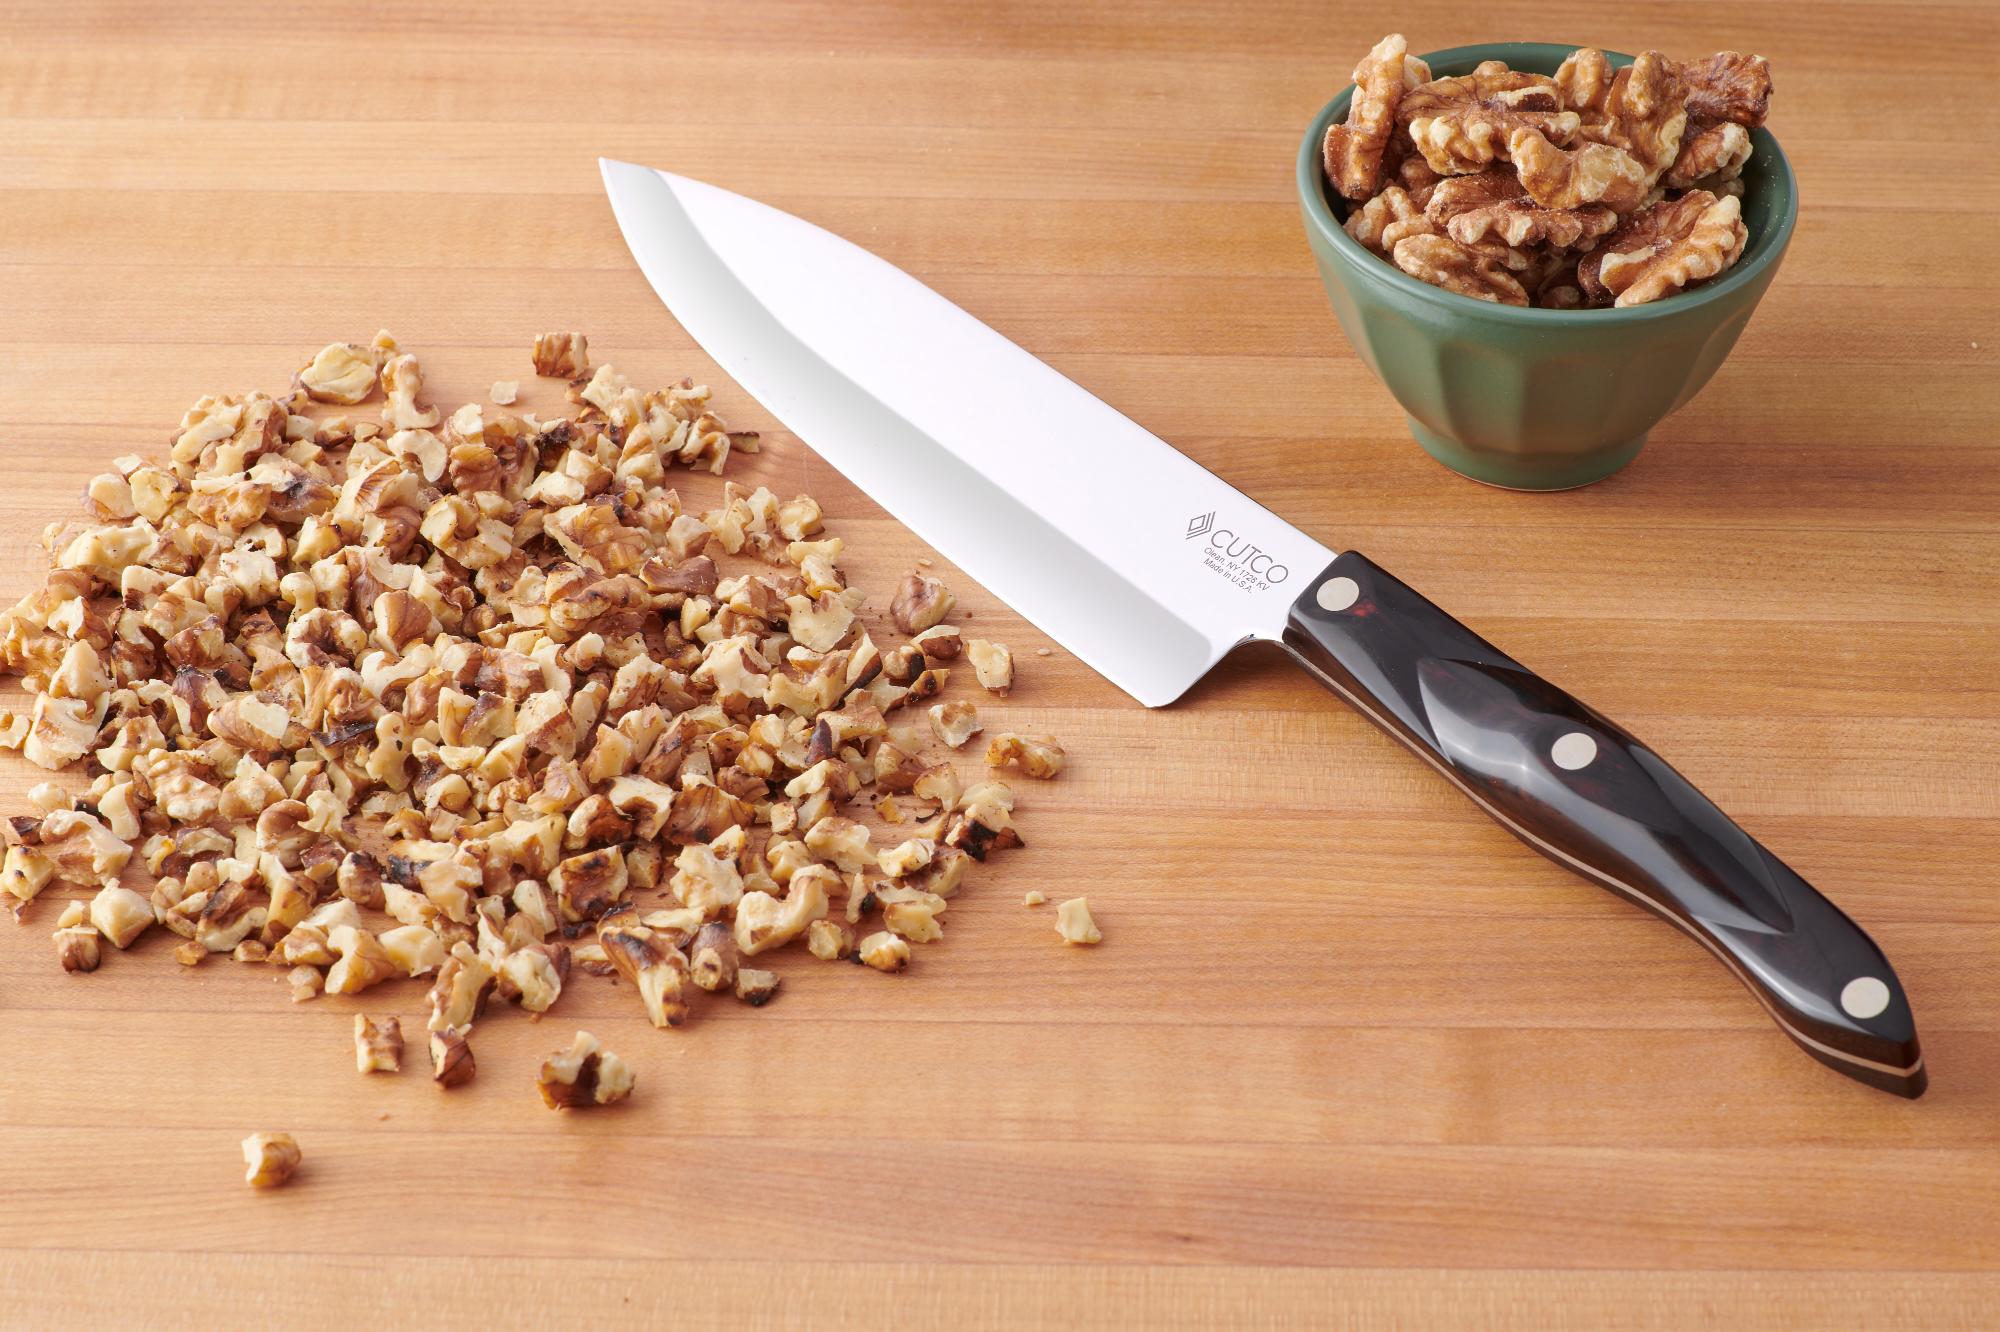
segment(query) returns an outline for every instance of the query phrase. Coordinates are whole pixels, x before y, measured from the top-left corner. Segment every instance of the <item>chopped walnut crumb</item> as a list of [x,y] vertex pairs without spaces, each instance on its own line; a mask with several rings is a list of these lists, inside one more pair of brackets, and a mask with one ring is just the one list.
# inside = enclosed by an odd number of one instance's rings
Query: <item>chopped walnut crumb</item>
[[1050,737],[1030,737],[1009,732],[996,735],[989,742],[984,761],[991,767],[1011,767],[1030,777],[1042,779],[1052,779],[1062,770],[1065,757],[1065,750]]
[[511,405],[517,401],[519,385],[515,380],[500,380],[494,382],[490,389],[489,398],[494,405]]
[[1090,912],[1087,898],[1080,897],[1063,901],[1058,907],[1057,931],[1067,944],[1095,944],[1101,941],[1102,935]]
[[913,570],[899,586],[891,603],[891,614],[898,628],[906,634],[916,635],[939,625],[956,603],[956,599],[940,579]]
[[53,936],[58,960],[64,971],[73,973],[95,971],[101,963],[100,934],[91,925],[74,925],[55,929]]
[[782,979],[778,974],[770,971],[747,968],[740,968],[737,973],[734,989],[735,996],[743,1002],[755,1007],[761,1007],[774,997]]
[[246,1166],[246,1182],[255,1188],[266,1189],[282,1186],[293,1177],[302,1161],[302,1153],[295,1139],[287,1133],[260,1133],[249,1134],[242,1142],[242,1151]]
[[357,1013],[354,1020],[354,1040],[358,1072],[365,1074],[378,1071],[393,1073],[400,1072],[404,1044],[399,1019],[390,1017],[379,1020]]
[[853,952],[853,934],[848,928],[832,920],[822,919],[813,922],[808,930],[808,949],[814,956],[823,960],[841,960]]
[[102,889],[92,901],[89,910],[89,921],[103,937],[120,950],[127,948],[158,920],[152,903],[144,896],[131,889],[113,885]]
[[552,1109],[586,1108],[608,1104],[626,1099],[635,1087],[636,1078],[629,1066],[616,1054],[604,1048],[592,1034],[579,1030],[569,1049],[550,1055],[542,1064],[536,1083],[545,1105]]
[[929,710],[933,727],[941,741],[954,750],[963,747],[973,735],[981,731],[982,725],[975,706],[968,701],[954,700],[933,705]]
[[317,997],[324,988],[324,975],[317,967],[300,965],[291,968],[286,975],[291,1001],[295,1003],[305,1002]]
[[1024,896],[1024,905],[1031,908],[1045,904],[1047,900],[1046,894],[1040,890],[1030,888]]
[[532,359],[535,372],[539,376],[575,380],[588,374],[590,366],[585,335],[574,332],[563,333],[551,332],[537,335],[533,343]]
[[910,958],[910,948],[903,938],[886,930],[869,935],[861,941],[856,954],[862,963],[877,970],[887,972],[899,972],[907,966]]
[[979,684],[996,695],[1004,697],[1009,693],[1013,680],[1013,661],[1011,651],[1004,645],[974,638],[966,644],[965,655],[972,664]]
[[430,1033],[429,1041],[433,1080],[442,1088],[453,1088],[469,1082],[475,1077],[476,1065],[473,1054],[464,1034],[455,1028],[445,1028]]

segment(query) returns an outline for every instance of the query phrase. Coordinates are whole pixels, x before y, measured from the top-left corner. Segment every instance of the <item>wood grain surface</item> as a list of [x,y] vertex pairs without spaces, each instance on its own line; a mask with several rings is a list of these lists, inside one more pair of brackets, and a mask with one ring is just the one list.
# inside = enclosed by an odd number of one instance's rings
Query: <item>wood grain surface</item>
[[[2000,102],[1912,92],[2000,57],[1988,3],[1264,4],[795,0],[779,3],[179,4],[9,0],[0,25],[0,595],[40,577],[39,533],[117,453],[153,449],[199,393],[280,385],[310,349],[387,326],[420,355],[447,405],[526,374],[532,334],[572,326],[638,382],[707,378],[729,417],[770,432],[742,475],[820,496],[878,589],[923,551],[712,367],[637,275],[598,188],[596,154],[662,164],[798,211],[901,264],[1330,545],[1360,548],[1529,663],[1635,729],[1876,935],[1913,996],[1934,1083],[1916,1104],[1869,1091],[1807,1060],[1689,939],[1531,855],[1273,652],[1244,652],[1172,709],[1148,714],[961,578],[971,626],[1014,643],[1023,671],[1007,719],[1063,737],[1073,769],[1023,802],[1028,848],[993,864],[952,907],[949,936],[897,979],[788,957],[786,991],[765,1011],[714,1005],[682,1032],[652,1032],[628,990],[582,985],[547,1020],[482,1023],[477,1082],[446,1096],[417,1071],[363,1081],[351,1068],[348,999],[294,1006],[264,968],[174,965],[162,936],[80,978],[55,968],[46,899],[0,935],[0,1324],[545,1326],[591,1320],[743,1326],[1992,1326],[2000,1293],[2000,388],[1993,234]],[[1784,268],[1733,358],[1624,475],[1581,493],[1536,497],[1475,487],[1428,462],[1330,319],[1300,232],[1290,173],[1298,133],[1366,47],[1393,27],[1420,49],[1512,38],[1768,54],[1778,82],[1772,122],[1802,181],[1801,227]],[[532,1066],[582,1024],[634,1059],[641,1091],[625,1112],[558,1118],[533,1095]],[[308,1162],[292,1188],[255,1196],[241,1184],[237,1139],[263,1128],[295,1132]],[[1107,940],[1068,950],[1021,896],[1090,892]],[[0,800],[15,810],[40,771],[0,760]],[[1077,481],[1115,501],[1121,480],[1077,459]],[[366,1005],[420,1012],[417,986]]]

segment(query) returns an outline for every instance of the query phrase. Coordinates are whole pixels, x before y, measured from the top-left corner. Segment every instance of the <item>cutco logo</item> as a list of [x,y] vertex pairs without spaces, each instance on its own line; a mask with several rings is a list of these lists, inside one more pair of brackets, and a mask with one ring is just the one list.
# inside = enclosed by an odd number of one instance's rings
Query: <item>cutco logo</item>
[[1285,581],[1289,575],[1288,567],[1275,561],[1271,554],[1227,526],[1215,526],[1216,513],[1211,511],[1193,517],[1186,524],[1184,539],[1207,538],[1200,548],[1203,565],[1244,590],[1264,591]]

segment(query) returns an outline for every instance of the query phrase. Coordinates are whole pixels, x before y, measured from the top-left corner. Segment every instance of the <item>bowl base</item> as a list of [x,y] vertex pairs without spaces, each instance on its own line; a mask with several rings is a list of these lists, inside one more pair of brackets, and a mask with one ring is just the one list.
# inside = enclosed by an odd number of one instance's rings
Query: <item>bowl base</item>
[[1436,433],[1413,418],[1406,418],[1413,438],[1435,460],[1461,476],[1493,487],[1518,491],[1543,492],[1573,489],[1596,483],[1620,471],[1637,457],[1648,438],[1644,433],[1626,442],[1604,446],[1584,455],[1566,454],[1537,459],[1530,456],[1507,457],[1473,450],[1458,441]]

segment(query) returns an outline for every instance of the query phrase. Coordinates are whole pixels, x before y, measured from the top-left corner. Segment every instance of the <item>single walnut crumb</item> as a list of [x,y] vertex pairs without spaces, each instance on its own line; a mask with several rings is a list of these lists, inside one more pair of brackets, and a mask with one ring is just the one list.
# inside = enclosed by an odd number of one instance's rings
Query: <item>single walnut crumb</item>
[[575,380],[583,377],[590,371],[586,336],[572,331],[567,333],[550,332],[537,335],[533,344],[532,359],[535,374],[544,377]]
[[624,1100],[631,1094],[636,1082],[635,1074],[620,1056],[604,1048],[592,1034],[578,1030],[569,1049],[550,1055],[541,1065],[537,1085],[545,1105],[552,1109],[590,1108]]
[[1046,894],[1036,889],[1029,889],[1024,896],[1024,905],[1031,908],[1045,904],[1047,900]]
[[1013,661],[1011,652],[1005,645],[975,638],[966,644],[965,654],[974,667],[975,675],[982,687],[999,696],[1007,696],[1013,681]]
[[490,401],[497,405],[511,405],[517,401],[519,385],[515,380],[500,380],[494,382],[489,393]]
[[955,598],[940,579],[913,571],[902,582],[892,600],[891,613],[895,623],[905,634],[916,635],[937,626],[955,605]]
[[1102,935],[1090,912],[1087,898],[1079,897],[1059,903],[1056,930],[1067,944],[1092,945],[1101,941]]
[[738,970],[738,957],[736,944],[730,926],[721,922],[710,922],[700,928],[689,945],[690,977],[697,987],[709,993],[719,993],[734,986]]
[[307,1002],[319,996],[325,983],[323,973],[315,966],[299,965],[292,968],[285,974],[292,1003]]
[[861,941],[856,954],[862,963],[879,971],[899,972],[907,966],[910,959],[910,948],[905,940],[894,933],[885,930],[870,935]]
[[981,732],[982,726],[976,707],[970,702],[962,699],[932,705],[929,711],[933,726],[938,736],[948,747],[956,749],[965,745],[973,735]]
[[841,960],[853,952],[853,934],[847,927],[829,919],[822,919],[813,922],[808,928],[807,943],[808,949],[814,956],[823,960]]
[[363,1074],[380,1071],[393,1073],[400,1072],[404,1044],[399,1018],[391,1017],[377,1020],[364,1014],[356,1014],[353,1026],[357,1068]]
[[177,963],[184,967],[196,967],[203,963],[211,954],[205,945],[195,940],[190,940],[177,945],[174,950],[174,957]]
[[133,890],[112,884],[102,889],[92,901],[89,911],[91,924],[116,948],[124,950],[157,921],[154,907],[147,898]]
[[100,935],[94,927],[86,924],[59,928],[52,933],[58,959],[64,971],[74,973],[95,971],[101,963]]
[[315,401],[345,405],[356,405],[367,399],[375,391],[378,365],[370,351],[350,344],[335,343],[324,347],[297,374],[297,382],[307,395]]
[[446,1027],[431,1033],[429,1042],[434,1081],[442,1088],[453,1088],[472,1081],[476,1071],[476,1063],[465,1034],[455,1028]]
[[929,662],[948,662],[954,660],[960,655],[963,645],[962,632],[955,626],[939,624],[918,634],[910,641]]
[[1031,737],[1009,732],[996,735],[989,742],[984,761],[991,767],[1011,767],[1028,776],[1041,779],[1051,779],[1061,771],[1065,760],[1065,750],[1051,737]]
[[291,1135],[283,1133],[260,1133],[249,1134],[242,1142],[242,1150],[246,1165],[246,1182],[255,1188],[266,1189],[282,1186],[293,1177],[302,1160],[302,1152]]
[[752,1006],[761,1006],[768,1003],[778,990],[781,979],[775,972],[750,968],[740,968],[737,973],[734,990],[735,996],[740,1000]]

